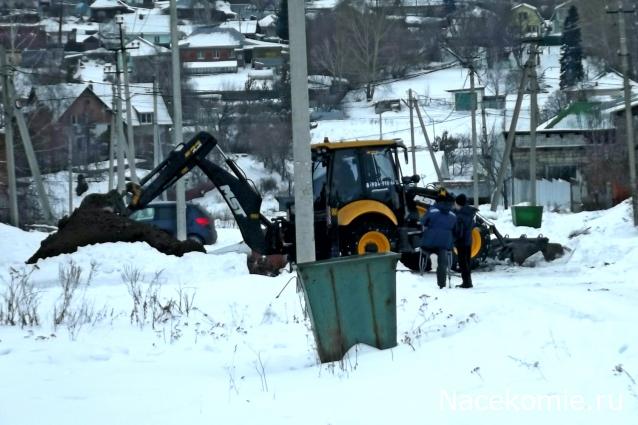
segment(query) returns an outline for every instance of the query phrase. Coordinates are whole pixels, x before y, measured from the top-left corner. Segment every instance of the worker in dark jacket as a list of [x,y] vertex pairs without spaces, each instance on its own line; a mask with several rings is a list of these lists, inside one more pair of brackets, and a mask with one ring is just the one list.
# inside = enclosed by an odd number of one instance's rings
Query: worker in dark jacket
[[472,288],[471,269],[471,257],[472,231],[474,223],[474,217],[477,211],[474,207],[467,205],[467,198],[465,194],[460,194],[456,197],[455,204],[457,221],[455,235],[455,245],[458,263],[462,278],[462,284],[457,287],[463,288]]
[[422,253],[428,258],[432,254],[437,254],[437,282],[439,287],[442,288],[446,286],[446,279],[449,262],[448,255],[453,247],[453,231],[455,227],[456,219],[455,214],[451,211],[453,198],[449,196],[445,191],[439,194],[435,204],[429,208],[421,222],[424,230],[421,242]]

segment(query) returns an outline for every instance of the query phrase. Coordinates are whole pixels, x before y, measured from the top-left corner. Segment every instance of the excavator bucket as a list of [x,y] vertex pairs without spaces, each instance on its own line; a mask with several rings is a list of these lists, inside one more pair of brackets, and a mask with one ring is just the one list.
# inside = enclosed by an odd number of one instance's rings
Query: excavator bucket
[[490,234],[496,236],[490,240],[487,257],[497,258],[500,260],[509,260],[521,266],[528,258],[540,251],[546,261],[551,261],[562,256],[564,252],[563,246],[557,243],[551,243],[548,238],[541,235],[534,237],[527,237],[525,234],[517,238],[511,238],[507,236],[502,236],[491,221],[479,214],[476,214],[476,220],[479,225],[488,229]]
[[512,238],[506,237],[502,239],[502,243],[497,255],[500,260],[508,259],[521,266],[527,259],[540,251],[546,261],[551,261],[563,255],[564,251],[562,245],[549,242],[549,238],[541,236],[534,238],[530,238],[523,236],[516,238]]

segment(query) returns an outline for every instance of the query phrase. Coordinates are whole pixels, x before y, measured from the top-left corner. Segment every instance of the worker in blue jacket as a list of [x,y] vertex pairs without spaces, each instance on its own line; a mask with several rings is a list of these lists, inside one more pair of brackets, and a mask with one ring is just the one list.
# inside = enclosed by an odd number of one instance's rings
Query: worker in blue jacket
[[471,256],[472,232],[474,225],[474,219],[477,209],[467,204],[467,198],[465,194],[459,194],[456,198],[455,202],[456,206],[457,226],[455,233],[455,245],[458,263],[462,278],[462,284],[457,287],[462,288],[473,288],[471,273]]
[[423,234],[421,242],[422,253],[426,256],[426,260],[433,254],[437,255],[437,282],[440,289],[446,286],[447,271],[449,264],[448,255],[453,248],[454,240],[453,234],[456,223],[456,215],[451,211],[454,198],[445,191],[441,190],[435,204],[430,207],[424,216],[421,221],[423,228]]

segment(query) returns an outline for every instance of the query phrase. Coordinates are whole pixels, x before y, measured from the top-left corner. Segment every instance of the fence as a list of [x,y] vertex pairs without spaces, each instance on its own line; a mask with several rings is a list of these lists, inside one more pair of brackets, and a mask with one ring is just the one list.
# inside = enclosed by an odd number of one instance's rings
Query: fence
[[[536,191],[537,205],[550,209],[560,208],[561,209],[571,209],[572,198],[571,193],[571,184],[567,181],[559,179],[552,179],[550,180],[542,179],[536,181]],[[513,204],[517,203],[524,202],[529,200],[530,186],[530,180],[514,179],[513,192]]]

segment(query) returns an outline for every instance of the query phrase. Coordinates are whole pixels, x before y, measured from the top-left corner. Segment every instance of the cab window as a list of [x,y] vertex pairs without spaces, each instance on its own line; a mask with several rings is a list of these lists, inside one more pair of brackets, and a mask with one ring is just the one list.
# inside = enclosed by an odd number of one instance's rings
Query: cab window
[[366,188],[370,189],[386,187],[393,185],[397,183],[395,167],[392,158],[392,151],[389,149],[379,149],[377,150],[369,150],[365,152],[363,164],[364,164],[364,168]]
[[343,205],[363,197],[359,164],[359,159],[356,151],[351,149],[344,149],[335,151],[331,174],[332,181],[330,197],[332,202],[331,203],[335,205]]
[[321,208],[325,207],[326,193],[327,172],[327,168],[325,164],[320,160],[316,160],[313,164],[312,176],[313,180],[313,190],[314,204],[316,208]]

